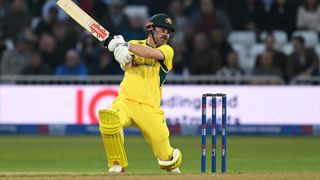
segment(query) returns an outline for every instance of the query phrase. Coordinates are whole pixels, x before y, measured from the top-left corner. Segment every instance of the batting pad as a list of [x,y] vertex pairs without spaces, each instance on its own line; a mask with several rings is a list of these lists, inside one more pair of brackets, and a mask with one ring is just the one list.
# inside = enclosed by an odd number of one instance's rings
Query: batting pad
[[124,147],[124,139],[122,126],[121,121],[117,113],[117,111],[110,109],[101,109],[103,110],[99,110],[100,128],[101,135],[103,142],[108,161],[108,167],[112,167],[114,165],[121,165],[123,168],[128,166],[128,163],[125,150]]

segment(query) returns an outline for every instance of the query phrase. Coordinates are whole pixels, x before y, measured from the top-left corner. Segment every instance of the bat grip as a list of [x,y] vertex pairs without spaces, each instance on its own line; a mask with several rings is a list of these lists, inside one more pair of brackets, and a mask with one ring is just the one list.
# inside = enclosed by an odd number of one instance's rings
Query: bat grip
[[112,38],[108,37],[110,38],[107,38],[105,41],[104,39],[103,46],[106,47],[107,47]]

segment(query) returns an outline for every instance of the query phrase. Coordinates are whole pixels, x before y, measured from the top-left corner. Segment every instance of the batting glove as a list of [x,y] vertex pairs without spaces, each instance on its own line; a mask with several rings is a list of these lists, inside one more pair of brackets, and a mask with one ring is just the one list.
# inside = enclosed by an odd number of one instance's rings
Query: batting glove
[[128,46],[129,48],[128,43],[124,43],[126,44],[120,45],[119,46],[115,48],[114,53],[115,58],[120,65],[122,65],[122,66],[127,64],[131,62],[132,58],[132,57],[129,52],[128,48]]
[[117,47],[126,43],[122,35],[115,35],[112,40],[108,43],[108,50],[111,52],[113,52]]

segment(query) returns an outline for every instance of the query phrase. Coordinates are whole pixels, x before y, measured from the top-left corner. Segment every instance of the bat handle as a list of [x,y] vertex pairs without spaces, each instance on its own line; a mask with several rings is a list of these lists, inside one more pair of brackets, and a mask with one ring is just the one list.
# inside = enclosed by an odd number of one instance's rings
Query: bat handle
[[103,41],[103,45],[106,49],[108,45],[112,38],[107,38]]

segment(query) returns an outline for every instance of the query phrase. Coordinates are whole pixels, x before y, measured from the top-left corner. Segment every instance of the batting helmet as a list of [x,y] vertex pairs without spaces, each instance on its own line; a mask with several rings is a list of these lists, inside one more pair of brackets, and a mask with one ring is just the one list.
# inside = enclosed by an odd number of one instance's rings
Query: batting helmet
[[149,32],[155,29],[153,28],[155,27],[160,27],[165,28],[171,31],[171,32],[175,32],[175,30],[172,19],[167,15],[162,13],[161,14],[157,14],[151,17],[149,21],[146,25],[147,31]]

